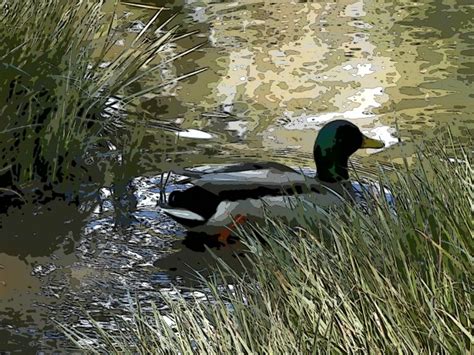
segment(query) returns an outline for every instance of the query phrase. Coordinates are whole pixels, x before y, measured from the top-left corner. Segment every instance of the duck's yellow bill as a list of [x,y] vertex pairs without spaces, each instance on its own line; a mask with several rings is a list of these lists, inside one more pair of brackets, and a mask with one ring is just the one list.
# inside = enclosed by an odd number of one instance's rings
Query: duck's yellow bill
[[372,148],[376,149],[383,148],[385,145],[386,144],[382,141],[370,138],[366,136],[363,136],[363,140],[362,143],[361,148]]

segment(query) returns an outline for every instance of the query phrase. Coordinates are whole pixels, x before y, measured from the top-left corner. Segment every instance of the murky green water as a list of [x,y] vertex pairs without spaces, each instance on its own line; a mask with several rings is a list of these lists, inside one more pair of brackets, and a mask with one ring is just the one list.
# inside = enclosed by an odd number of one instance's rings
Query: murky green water
[[[317,129],[329,119],[346,118],[355,122],[371,135],[381,137],[392,146],[374,158],[386,161],[410,154],[411,150],[396,145],[394,136],[397,123],[403,140],[415,142],[423,138],[440,137],[449,127],[455,135],[467,141],[473,126],[473,35],[472,20],[474,9],[468,2],[425,1],[420,3],[405,1],[390,3],[382,1],[293,2],[287,1],[255,1],[238,2],[188,1],[185,7],[189,13],[187,22],[207,35],[208,45],[179,62],[177,72],[185,72],[200,67],[209,67],[208,71],[191,80],[179,83],[173,90],[173,97],[180,105],[150,105],[149,110],[173,119],[177,117],[184,127],[200,128],[215,135],[209,144],[236,159],[242,156],[276,156],[297,164],[311,164],[311,149]],[[197,37],[181,45],[188,48],[201,40]]]
[[[141,102],[140,112],[157,119],[175,122],[183,128],[197,129],[212,135],[211,139],[180,138],[182,150],[163,152],[163,146],[175,143],[175,134],[154,132],[143,155],[142,172],[160,172],[159,163],[189,165],[255,158],[273,158],[297,165],[312,165],[311,149],[318,129],[325,121],[338,118],[350,119],[370,135],[381,137],[390,145],[386,150],[369,156],[363,152],[356,157],[363,164],[371,165],[374,161],[394,161],[411,153],[411,144],[423,138],[443,137],[448,128],[463,141],[469,142],[473,126],[474,103],[472,85],[474,70],[473,26],[474,8],[468,1],[401,1],[395,2],[359,0],[325,1],[252,0],[228,2],[187,0],[168,3],[159,19],[164,20],[173,12],[180,12],[174,23],[181,22],[184,29],[201,31],[169,48],[165,55],[171,56],[205,41],[204,46],[152,76],[146,78],[136,89],[162,79],[172,78],[201,67],[208,67],[207,71],[187,80],[171,85],[160,95],[151,94]],[[159,298],[158,291],[174,280],[188,277],[188,269],[183,268],[184,260],[202,271],[211,260],[181,244],[182,230],[157,212],[153,203],[140,205],[137,211],[138,223],[122,233],[113,229],[110,213],[96,214],[91,217],[63,204],[18,212],[1,221],[0,258],[0,350],[29,350],[63,348],[65,341],[54,327],[51,318],[86,330],[88,325],[81,313],[83,307],[108,324],[107,313],[121,314],[134,300],[128,292],[139,293],[146,302]],[[155,11],[121,4],[117,13],[126,23],[141,19],[145,24]],[[156,180],[141,180],[143,198],[155,192]],[[124,30],[117,51],[132,40],[137,33]],[[399,134],[407,144],[399,144],[393,135],[397,122],[400,129]],[[220,251],[220,255],[229,259],[236,258],[233,250]],[[142,3],[153,5],[164,3],[150,0]]]

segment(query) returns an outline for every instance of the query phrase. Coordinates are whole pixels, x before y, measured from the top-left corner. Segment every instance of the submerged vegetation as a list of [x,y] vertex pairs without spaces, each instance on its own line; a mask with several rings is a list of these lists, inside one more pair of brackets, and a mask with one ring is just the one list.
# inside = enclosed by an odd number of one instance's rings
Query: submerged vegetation
[[321,218],[307,209],[302,211],[301,228],[291,229],[277,221],[268,220],[266,226],[240,230],[239,234],[248,246],[247,274],[239,275],[224,263],[211,281],[203,281],[207,298],[193,301],[180,296],[162,295],[168,310],[152,308],[146,312],[139,307],[128,319],[117,320],[120,331],[103,330],[96,322],[96,333],[92,339],[73,331],[65,332],[85,350],[97,353],[103,351],[117,353],[313,353],[317,352],[338,353],[370,352],[381,353],[468,353],[472,351],[472,290],[473,284],[472,259],[473,255],[472,230],[473,169],[469,157],[462,153],[454,160],[443,149],[424,149],[418,156],[418,165],[413,168],[399,170],[390,176],[380,173],[379,182],[393,193],[395,203],[392,207],[385,199],[370,196],[367,207],[350,206],[330,212]]
[[101,183],[117,161],[135,157],[144,134],[143,118],[131,116],[135,105],[140,97],[151,92],[159,92],[168,82],[156,80],[152,87],[141,87],[139,92],[129,89],[150,71],[160,71],[160,54],[167,45],[183,35],[177,35],[177,27],[166,29],[166,24],[156,24],[157,13],[137,35],[131,45],[125,45],[118,54],[111,54],[111,49],[119,38],[117,32],[117,19],[114,13],[106,16],[102,11],[103,2],[89,1],[23,1],[15,0],[0,2],[0,69],[0,187],[4,193],[9,191],[18,196],[33,188],[43,192],[51,189],[60,194],[67,192],[74,199],[79,193],[80,185],[88,182]]

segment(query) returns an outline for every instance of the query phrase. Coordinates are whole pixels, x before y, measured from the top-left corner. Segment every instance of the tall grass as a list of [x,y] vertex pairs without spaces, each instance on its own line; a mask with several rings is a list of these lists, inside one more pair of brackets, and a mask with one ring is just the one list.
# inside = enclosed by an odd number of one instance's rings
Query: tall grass
[[[115,56],[111,55],[111,50],[119,37],[114,14],[107,16],[102,13],[103,1],[13,0],[0,2],[0,187],[14,186],[18,190],[33,182],[65,190],[77,190],[77,185],[93,179],[98,172],[97,159],[90,165],[98,153],[107,153],[111,145],[131,154],[136,154],[137,141],[133,137],[142,137],[134,131],[139,123],[126,115],[141,96],[151,92],[159,93],[161,88],[168,84],[158,79],[152,87],[137,87],[140,78],[158,70],[161,63],[153,60],[159,57],[166,45],[175,40],[177,27],[169,29],[155,24],[158,14],[154,16],[134,41]],[[134,92],[128,88],[135,84]],[[111,65],[103,65],[106,60]]]
[[248,248],[248,272],[240,276],[223,263],[213,280],[205,281],[207,300],[190,300],[182,296],[174,297],[163,295],[169,310],[145,312],[138,307],[129,319],[119,322],[120,332],[103,331],[98,325],[91,346],[84,345],[85,335],[72,331],[65,331],[75,342],[81,342],[83,349],[93,352],[130,353],[204,353],[208,354],[287,353],[472,353],[474,340],[472,332],[473,251],[472,226],[473,169],[468,156],[462,156],[460,160],[450,161],[444,150],[423,150],[416,168],[398,170],[390,179],[381,172],[380,183],[392,191],[396,203],[392,206],[383,198],[371,197],[366,207],[348,206],[332,211],[321,219],[307,209],[300,228],[289,228],[278,221],[268,220],[267,225],[239,231]]

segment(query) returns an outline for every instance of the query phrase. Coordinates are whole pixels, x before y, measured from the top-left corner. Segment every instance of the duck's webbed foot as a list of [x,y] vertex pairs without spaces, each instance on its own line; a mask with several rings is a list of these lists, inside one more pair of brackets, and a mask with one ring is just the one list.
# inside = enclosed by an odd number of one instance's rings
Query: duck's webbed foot
[[239,214],[240,215],[235,216],[235,217],[234,221],[222,229],[218,236],[218,241],[223,244],[226,245],[230,236],[231,236],[237,225],[242,225],[246,223],[247,219],[247,217]]

